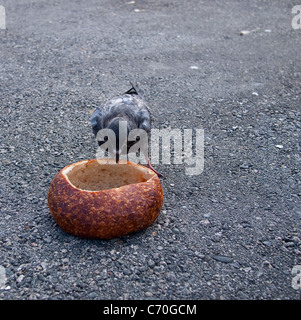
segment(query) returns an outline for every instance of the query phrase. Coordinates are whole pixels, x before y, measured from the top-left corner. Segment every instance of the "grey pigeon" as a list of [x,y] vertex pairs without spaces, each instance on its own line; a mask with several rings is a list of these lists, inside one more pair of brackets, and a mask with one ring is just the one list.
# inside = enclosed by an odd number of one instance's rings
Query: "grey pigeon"
[[[98,132],[103,129],[110,129],[114,131],[116,139],[116,146],[113,151],[113,155],[116,159],[116,162],[119,162],[120,154],[129,152],[129,149],[138,141],[128,141],[128,136],[131,130],[136,129],[143,129],[147,134],[149,136],[151,129],[151,125],[152,119],[150,110],[143,98],[138,93],[134,86],[131,83],[132,87],[128,91],[121,95],[111,99],[95,110],[90,120],[93,132],[97,136]],[[126,121],[127,130],[126,137],[120,141],[119,136],[120,126],[120,122],[123,122]],[[145,150],[144,155],[147,161],[147,167],[154,171],[159,176],[163,176],[155,170],[151,165],[148,155],[148,150]],[[105,136],[104,141],[98,141],[99,147],[107,141]]]

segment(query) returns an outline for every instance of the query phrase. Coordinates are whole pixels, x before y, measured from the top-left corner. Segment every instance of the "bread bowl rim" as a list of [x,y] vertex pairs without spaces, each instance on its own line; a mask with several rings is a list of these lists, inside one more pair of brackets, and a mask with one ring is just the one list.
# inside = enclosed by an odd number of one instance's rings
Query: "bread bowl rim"
[[[144,184],[153,179],[157,179],[159,180],[156,173],[150,169],[137,163],[131,161],[120,159],[118,163],[116,163],[115,159],[111,158],[103,158],[99,159],[95,158],[97,159],[88,159],[79,161],[68,165],[64,167],[61,171],[61,175],[65,178],[68,183],[68,185],[75,189],[79,191],[95,193],[100,192],[107,192],[111,190],[116,190],[132,185]],[[104,164],[115,165],[119,166],[122,165],[128,165],[133,167],[143,173],[151,175],[151,177],[150,177],[144,181],[133,183],[126,184],[121,186],[107,189],[93,190],[89,190],[76,187],[70,180],[68,176],[68,172],[69,174],[76,166],[83,165],[90,162],[96,162],[100,164],[100,165]]]

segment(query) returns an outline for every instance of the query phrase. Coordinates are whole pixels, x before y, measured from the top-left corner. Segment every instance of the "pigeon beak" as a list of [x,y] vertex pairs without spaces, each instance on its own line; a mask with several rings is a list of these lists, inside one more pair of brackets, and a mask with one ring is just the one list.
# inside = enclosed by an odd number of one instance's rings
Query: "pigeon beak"
[[115,152],[115,155],[116,163],[119,163],[120,153],[119,149],[118,151]]

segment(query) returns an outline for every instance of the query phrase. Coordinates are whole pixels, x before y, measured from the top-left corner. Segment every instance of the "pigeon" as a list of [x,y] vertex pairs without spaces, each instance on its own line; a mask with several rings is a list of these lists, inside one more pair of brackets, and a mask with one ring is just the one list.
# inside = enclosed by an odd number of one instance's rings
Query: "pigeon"
[[[136,89],[131,82],[131,88],[123,94],[113,98],[105,103],[100,107],[95,110],[90,119],[93,133],[96,137],[100,130],[105,129],[111,129],[115,133],[116,145],[112,150],[111,154],[116,160],[118,164],[121,154],[129,153],[130,148],[138,141],[139,137],[134,141],[129,141],[128,138],[129,133],[134,129],[143,129],[147,134],[148,140],[150,135],[152,120],[152,116],[149,108],[146,102],[138,93]],[[144,155],[147,162],[146,166],[156,173],[159,177],[163,176],[153,168],[148,157],[147,147],[144,151]],[[126,131],[124,130],[120,141],[120,123],[126,123]],[[106,135],[103,141],[97,139],[100,147],[109,139]]]

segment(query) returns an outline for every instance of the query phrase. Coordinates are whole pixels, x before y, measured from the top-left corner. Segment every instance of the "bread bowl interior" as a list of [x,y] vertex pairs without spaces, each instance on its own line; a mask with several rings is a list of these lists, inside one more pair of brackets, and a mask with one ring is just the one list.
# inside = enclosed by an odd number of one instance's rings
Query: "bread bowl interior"
[[75,188],[87,191],[97,191],[116,188],[126,185],[139,183],[147,181],[155,175],[155,173],[149,169],[139,165],[134,164],[130,164],[125,161],[121,161],[120,163],[116,164],[114,160],[108,160],[83,161],[68,167],[63,171],[63,173]]

